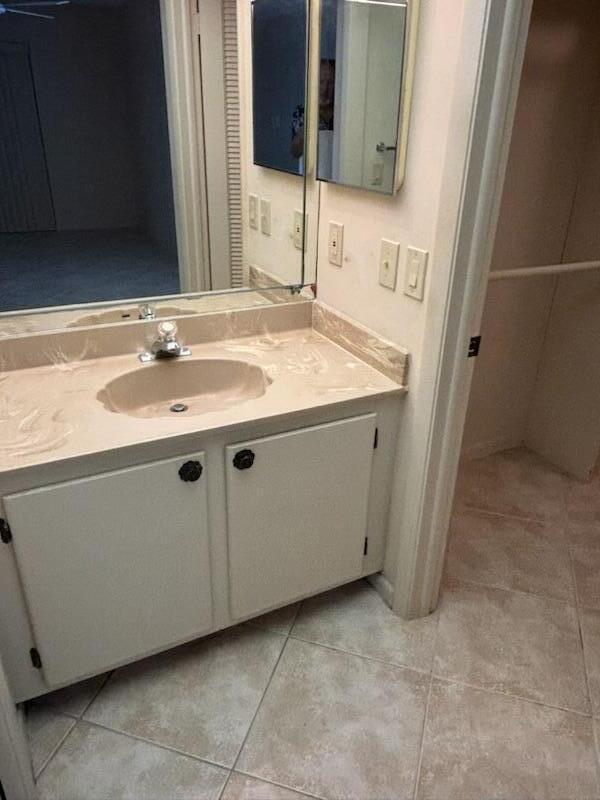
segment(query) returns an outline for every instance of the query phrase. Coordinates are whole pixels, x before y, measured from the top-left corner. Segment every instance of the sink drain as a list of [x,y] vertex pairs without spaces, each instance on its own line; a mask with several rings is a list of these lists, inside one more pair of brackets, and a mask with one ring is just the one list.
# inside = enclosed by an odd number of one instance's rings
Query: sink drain
[[186,404],[182,403],[175,403],[170,407],[170,411],[173,413],[180,413],[184,412],[188,410],[188,406]]

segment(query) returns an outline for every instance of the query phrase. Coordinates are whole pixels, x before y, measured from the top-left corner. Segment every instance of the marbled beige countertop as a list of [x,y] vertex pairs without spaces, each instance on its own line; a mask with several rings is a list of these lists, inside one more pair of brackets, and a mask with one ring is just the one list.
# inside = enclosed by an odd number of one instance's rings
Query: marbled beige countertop
[[18,369],[0,373],[0,474],[30,467],[193,433],[205,434],[256,421],[281,417],[346,401],[405,392],[402,387],[311,328],[303,328],[208,343],[192,344],[192,358],[227,358],[247,361],[263,368],[272,381],[263,396],[223,409],[194,416],[179,416],[142,419],[114,412],[106,408],[97,396],[110,380],[133,370],[154,368],[156,363],[141,365],[135,353]]

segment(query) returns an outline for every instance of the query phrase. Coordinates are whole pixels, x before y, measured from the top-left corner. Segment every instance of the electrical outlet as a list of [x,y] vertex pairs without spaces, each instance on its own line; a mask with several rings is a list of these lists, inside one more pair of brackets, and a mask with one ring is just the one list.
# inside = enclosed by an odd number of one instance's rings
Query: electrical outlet
[[304,229],[307,223],[307,215],[303,216],[302,211],[298,210],[294,210],[294,224],[293,235],[294,247],[302,251],[304,244]]
[[271,201],[261,198],[260,203],[260,215],[261,231],[264,235],[271,236]]
[[393,291],[396,287],[400,247],[399,243],[383,239],[381,245],[379,268],[379,284]]
[[330,222],[329,229],[328,258],[329,262],[341,268],[343,261],[343,245],[344,225],[340,223]]
[[258,230],[258,214],[259,200],[258,195],[251,193],[249,195],[249,224],[251,228]]
[[428,258],[429,252],[417,248],[409,247],[407,251],[407,259],[405,277],[404,293],[408,296],[419,301],[423,301]]

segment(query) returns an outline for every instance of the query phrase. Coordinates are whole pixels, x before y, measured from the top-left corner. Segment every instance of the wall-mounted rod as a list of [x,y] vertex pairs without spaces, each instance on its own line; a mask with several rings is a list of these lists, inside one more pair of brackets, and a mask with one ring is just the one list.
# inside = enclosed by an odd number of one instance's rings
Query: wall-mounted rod
[[558,264],[543,266],[527,267],[515,269],[491,271],[489,274],[489,281],[503,280],[515,278],[531,278],[540,277],[548,275],[558,275],[568,273],[584,272],[596,270],[600,270],[600,261],[590,261],[586,262],[579,262],[564,264]]

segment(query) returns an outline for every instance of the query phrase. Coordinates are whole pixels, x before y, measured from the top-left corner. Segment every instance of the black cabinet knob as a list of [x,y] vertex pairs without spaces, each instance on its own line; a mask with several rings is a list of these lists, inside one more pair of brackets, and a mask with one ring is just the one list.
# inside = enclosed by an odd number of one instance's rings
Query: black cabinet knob
[[249,449],[245,449],[240,451],[234,456],[233,463],[237,469],[242,470],[250,469],[253,465],[255,458],[255,454]]
[[198,481],[202,474],[203,468],[200,462],[196,461],[188,461],[181,466],[178,474],[182,481],[189,482],[194,482]]

